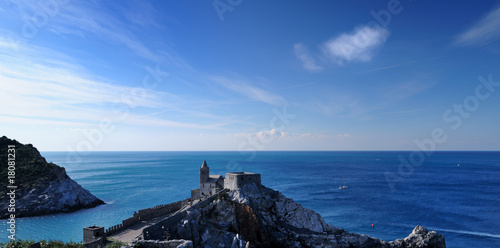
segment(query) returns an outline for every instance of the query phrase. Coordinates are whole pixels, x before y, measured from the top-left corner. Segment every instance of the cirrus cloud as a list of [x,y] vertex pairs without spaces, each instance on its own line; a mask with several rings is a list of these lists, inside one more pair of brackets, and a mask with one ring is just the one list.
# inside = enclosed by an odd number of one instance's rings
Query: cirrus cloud
[[296,57],[301,61],[304,68],[305,69],[309,71],[314,72],[319,71],[323,69],[323,67],[318,65],[317,64],[315,60],[309,53],[304,45],[300,43],[298,43],[294,45],[294,49]]
[[473,46],[477,46],[490,44],[490,43],[500,39],[500,6],[488,13],[480,20],[474,25],[470,28],[456,37],[454,41],[454,45]]
[[[317,63],[317,61],[321,61],[324,63],[332,61],[339,65],[343,65],[352,62],[369,62],[374,56],[377,50],[384,45],[389,35],[389,31],[386,29],[379,26],[362,26],[355,28],[351,33],[343,33],[323,43],[319,47],[321,52],[317,56],[311,55],[303,44],[299,43],[295,44],[294,47],[295,54],[297,58],[302,64],[303,68],[311,72],[316,72],[322,70],[324,66]],[[317,60],[316,58],[322,58]]]

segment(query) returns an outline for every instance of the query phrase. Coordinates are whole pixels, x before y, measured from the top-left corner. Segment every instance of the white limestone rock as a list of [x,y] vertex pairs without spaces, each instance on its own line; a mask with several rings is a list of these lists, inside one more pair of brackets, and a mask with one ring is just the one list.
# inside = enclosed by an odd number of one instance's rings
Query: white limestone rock
[[318,247],[345,248],[355,247],[360,248],[445,248],[446,246],[442,235],[419,226],[406,238],[388,242],[361,234],[351,233],[339,228],[334,227],[326,223],[320,215],[312,210],[305,208],[300,204],[278,192],[263,186],[248,184],[241,188],[221,195],[210,204],[197,208],[193,208],[176,226],[169,228],[171,237],[177,239],[192,240],[195,247],[225,247],[229,248],[260,247],[314,248]]
[[104,203],[103,201],[93,195],[87,190],[82,187],[76,182],[67,176],[64,170],[58,180],[42,183],[35,188],[20,194],[20,198],[16,199],[16,204],[18,207],[16,210],[17,216],[34,216],[62,212],[69,212],[84,208],[94,207]]
[[229,192],[232,201],[249,205],[258,210],[262,210],[264,221],[267,223],[271,223],[279,221],[300,229],[307,229],[315,232],[322,233],[332,231],[335,229],[331,225],[327,224],[319,214],[309,209],[302,207],[301,203],[296,203],[293,199],[285,197],[284,195],[277,191],[267,188],[263,186],[259,187],[254,184],[243,185],[241,189]]
[[[65,169],[53,163],[48,163],[46,160],[34,146],[30,144],[22,144],[15,140],[2,136],[0,139],[0,154],[7,154],[7,146],[15,146],[15,173],[10,180],[0,180],[0,205],[7,206],[15,200],[15,212],[16,218],[64,212],[69,212],[84,208],[94,207],[105,203],[91,194],[88,190],[84,189],[67,175]],[[7,156],[0,156],[0,164],[7,165]],[[11,213],[3,211],[0,218],[8,218]],[[7,179],[6,170],[1,170],[2,178]],[[7,183],[15,185],[17,189],[11,189],[7,187]],[[15,193],[15,199],[12,199],[12,193]]]
[[429,231],[424,227],[417,225],[413,230],[411,234],[403,239],[398,239],[389,243],[393,244],[398,247],[419,248],[429,247],[438,248],[444,248],[446,247],[445,243],[445,239],[443,235],[439,234],[434,231]]

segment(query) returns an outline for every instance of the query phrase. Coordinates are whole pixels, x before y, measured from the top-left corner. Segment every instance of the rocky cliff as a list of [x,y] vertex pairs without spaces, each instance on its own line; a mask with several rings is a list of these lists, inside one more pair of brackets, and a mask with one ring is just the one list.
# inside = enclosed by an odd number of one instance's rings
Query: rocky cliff
[[[7,206],[12,205],[16,212],[10,211],[2,211],[0,218],[8,218],[11,214],[15,214],[15,218],[22,217],[74,211],[84,208],[90,208],[104,203],[69,177],[66,173],[65,169],[52,163],[48,163],[40,154],[38,150],[30,144],[25,145],[4,136],[0,138],[0,206]],[[8,168],[9,156],[16,166]],[[9,151],[8,145],[13,145],[16,149]],[[15,198],[8,194],[15,191]],[[17,186],[14,190],[7,186]],[[8,177],[10,174],[13,181],[9,181]]]
[[[274,190],[253,184],[249,184],[239,190],[221,194],[208,205],[198,208],[194,207],[188,210],[177,224],[165,227],[161,226],[164,234],[160,237],[152,237],[158,240],[188,240],[192,242],[187,247],[227,247],[235,248],[242,247],[293,247],[297,248],[308,247],[339,247],[413,248],[446,248],[444,236],[428,230],[420,226],[415,227],[412,233],[406,238],[388,242],[365,235],[352,233],[325,223],[322,217],[317,213],[304,207]],[[149,247],[166,247],[157,242],[158,246],[148,243]],[[144,243],[136,243],[141,247]]]

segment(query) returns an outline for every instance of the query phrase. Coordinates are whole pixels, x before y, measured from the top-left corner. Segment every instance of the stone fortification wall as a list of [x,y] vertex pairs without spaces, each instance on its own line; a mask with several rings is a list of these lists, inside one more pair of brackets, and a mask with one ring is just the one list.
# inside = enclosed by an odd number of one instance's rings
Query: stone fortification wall
[[260,174],[244,172],[234,172],[232,173],[226,173],[225,179],[224,182],[224,188],[232,190],[236,190],[242,187],[246,184],[254,183],[258,186],[261,186],[261,176]]
[[174,203],[158,205],[154,207],[140,210],[131,217],[122,221],[122,223],[117,225],[112,226],[106,229],[105,235],[108,236],[123,230],[137,223],[155,218],[164,215],[172,213],[179,210],[183,205],[187,205],[190,200],[189,198],[182,201],[174,202]]
[[169,217],[162,221],[144,229],[143,232],[143,237],[145,240],[152,239],[163,239],[166,231],[169,227],[177,225],[177,224],[188,215],[187,210],[191,211],[197,209],[204,208],[209,204],[221,194],[228,191],[224,189],[209,197],[195,204],[191,207],[185,210],[179,212]]
[[102,247],[105,235],[104,231],[104,227],[98,226],[90,226],[83,229],[83,234],[84,238],[83,241],[86,248],[100,248]]
[[115,225],[110,227],[106,229],[105,234],[107,236],[115,233],[120,231],[124,229],[124,228],[123,224],[117,224],[119,225]]
[[149,220],[156,217],[166,214],[174,212],[180,209],[183,201],[180,201],[169,204],[159,205],[152,208],[145,209],[141,210],[139,210],[137,215],[140,221]]

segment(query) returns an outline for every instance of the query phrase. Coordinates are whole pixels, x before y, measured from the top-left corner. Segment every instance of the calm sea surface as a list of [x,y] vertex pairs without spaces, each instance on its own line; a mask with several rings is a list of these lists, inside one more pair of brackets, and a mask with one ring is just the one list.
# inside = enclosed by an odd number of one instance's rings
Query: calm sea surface
[[[410,152],[258,152],[255,157],[237,152],[93,152],[79,163],[66,161],[66,152],[42,152],[48,161],[65,167],[69,176],[98,197],[104,200],[107,204],[96,208],[83,210],[72,213],[20,219],[16,220],[17,238],[48,239],[82,241],[82,228],[91,225],[111,226],[132,215],[137,210],[190,197],[190,190],[199,186],[199,169],[204,159],[209,164],[211,174],[224,174],[228,171],[245,171],[261,173],[263,185],[279,191],[303,205],[320,213],[328,223],[352,232],[361,233],[386,240],[392,240],[405,237],[410,233],[415,225],[419,224],[444,234],[448,247],[500,247],[500,152],[437,152],[425,158],[420,166],[402,166],[399,157],[408,159]],[[8,242],[6,221],[3,219],[0,234],[0,242]],[[340,191],[339,186],[344,184],[344,177],[348,188]],[[388,173],[396,177],[385,177]]]

